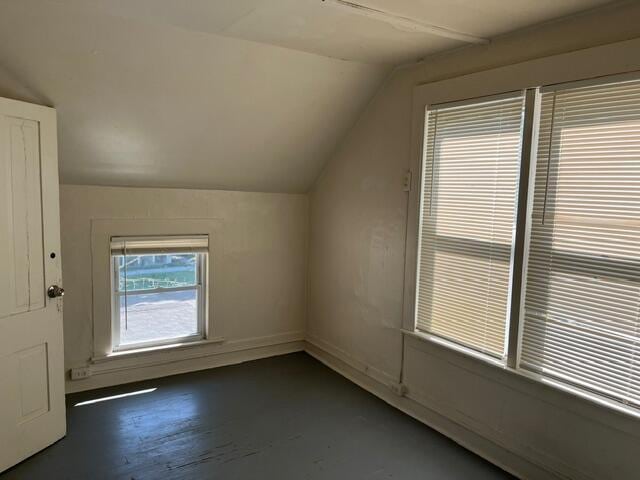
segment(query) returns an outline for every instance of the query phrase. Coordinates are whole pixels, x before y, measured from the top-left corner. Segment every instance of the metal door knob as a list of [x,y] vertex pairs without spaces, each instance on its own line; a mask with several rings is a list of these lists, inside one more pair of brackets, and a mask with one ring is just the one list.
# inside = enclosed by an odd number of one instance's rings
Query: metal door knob
[[53,285],[48,288],[47,293],[48,297],[51,298],[55,298],[64,296],[64,292],[65,294],[64,288],[60,287],[57,285]]

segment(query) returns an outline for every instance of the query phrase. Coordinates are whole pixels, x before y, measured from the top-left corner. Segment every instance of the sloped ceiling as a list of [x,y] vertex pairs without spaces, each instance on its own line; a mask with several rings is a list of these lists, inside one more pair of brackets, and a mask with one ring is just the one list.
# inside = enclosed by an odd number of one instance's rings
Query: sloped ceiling
[[[61,180],[65,183],[178,187],[291,192],[307,192],[328,157],[392,66],[536,23],[608,3],[604,0],[361,0],[362,10],[335,0],[0,0],[0,95],[54,106],[58,110]],[[392,15],[379,15],[381,9]]]
[[[167,24],[193,31],[222,35],[276,45],[335,58],[362,62],[396,64],[417,60],[429,54],[463,45],[467,42],[428,33],[419,29],[420,25],[440,27],[449,31],[487,39],[497,35],[608,3],[610,0],[228,0],[57,0],[68,5],[89,5],[94,9],[125,17]],[[394,22],[393,17],[409,19],[415,26]],[[386,22],[383,15],[371,15],[372,10],[388,13]]]

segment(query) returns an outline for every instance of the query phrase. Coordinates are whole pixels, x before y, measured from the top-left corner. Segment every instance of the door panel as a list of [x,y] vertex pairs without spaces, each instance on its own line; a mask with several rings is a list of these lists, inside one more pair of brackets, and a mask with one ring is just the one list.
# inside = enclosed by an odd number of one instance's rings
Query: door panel
[[0,472],[58,440],[65,434],[64,380],[62,326],[62,298],[49,299],[45,289],[52,284],[60,285],[60,261],[57,156],[55,110],[0,98],[0,266],[0,411]]
[[18,380],[20,387],[20,399],[21,413],[20,422],[29,421],[40,415],[49,411],[49,400],[47,384],[48,369],[47,350],[47,344],[41,344],[23,350],[14,354],[17,356]]
[[9,151],[5,180],[5,186],[9,198],[4,207],[6,211],[5,235],[7,247],[3,264],[9,267],[10,275],[5,292],[8,298],[2,300],[6,310],[0,313],[0,317],[44,307],[44,280],[40,175],[39,126],[35,121],[9,117],[4,117],[4,126],[8,133]]

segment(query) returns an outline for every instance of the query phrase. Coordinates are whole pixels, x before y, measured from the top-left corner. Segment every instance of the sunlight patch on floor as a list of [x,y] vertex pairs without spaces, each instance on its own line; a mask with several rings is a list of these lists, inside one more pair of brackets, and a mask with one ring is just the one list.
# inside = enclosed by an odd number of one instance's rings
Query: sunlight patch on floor
[[151,389],[146,389],[122,394],[104,397],[99,398],[80,402],[74,405],[74,407],[83,406],[112,400],[126,397],[139,395],[154,392],[158,388],[149,388]]

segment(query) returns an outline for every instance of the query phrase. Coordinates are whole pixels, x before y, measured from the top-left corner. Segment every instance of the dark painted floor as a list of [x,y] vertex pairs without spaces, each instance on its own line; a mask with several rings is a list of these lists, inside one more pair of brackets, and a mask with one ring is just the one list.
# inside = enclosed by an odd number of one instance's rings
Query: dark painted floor
[[[480,480],[513,478],[415,420],[401,413],[342,377],[303,352],[232,366],[71,395],[67,398],[68,430],[67,437],[0,476],[0,480],[75,479],[225,479],[294,480],[307,479],[448,479]],[[80,402],[153,388],[155,391],[86,405],[74,406]]]

